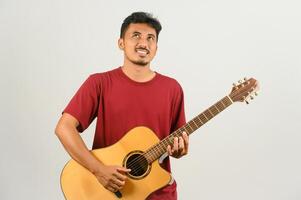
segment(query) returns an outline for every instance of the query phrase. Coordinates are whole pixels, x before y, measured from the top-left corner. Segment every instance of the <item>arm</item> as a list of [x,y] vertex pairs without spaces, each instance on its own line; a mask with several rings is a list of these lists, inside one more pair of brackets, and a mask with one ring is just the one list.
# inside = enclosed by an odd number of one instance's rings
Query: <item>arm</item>
[[64,113],[60,119],[56,127],[55,132],[64,147],[71,157],[94,174],[100,183],[107,189],[113,192],[115,192],[123,187],[125,183],[126,178],[127,177],[123,174],[130,171],[125,168],[117,166],[107,166],[102,163],[90,152],[85,144],[76,128],[79,124],[78,120],[68,113]]

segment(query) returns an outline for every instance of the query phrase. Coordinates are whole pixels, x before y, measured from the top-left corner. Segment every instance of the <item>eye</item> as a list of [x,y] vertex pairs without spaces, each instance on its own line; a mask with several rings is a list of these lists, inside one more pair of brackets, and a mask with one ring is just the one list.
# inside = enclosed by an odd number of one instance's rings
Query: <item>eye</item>
[[150,41],[154,41],[155,40],[154,36],[148,36],[148,40]]
[[141,36],[137,33],[135,33],[131,36],[134,38],[139,38]]

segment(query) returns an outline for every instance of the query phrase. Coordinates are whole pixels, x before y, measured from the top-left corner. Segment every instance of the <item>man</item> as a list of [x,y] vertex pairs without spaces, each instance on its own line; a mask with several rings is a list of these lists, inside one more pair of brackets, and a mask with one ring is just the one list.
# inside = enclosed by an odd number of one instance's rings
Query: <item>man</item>
[[[127,174],[130,170],[120,166],[111,166],[105,165],[91,154],[78,133],[83,132],[96,117],[97,119],[93,149],[102,148],[113,144],[117,142],[131,129],[138,126],[144,126],[148,127],[154,131],[160,139],[165,138],[170,133],[182,126],[185,122],[184,105],[183,93],[181,87],[176,80],[162,75],[150,69],[150,63],[156,54],[158,38],[161,28],[159,21],[147,13],[141,12],[136,12],[127,17],[122,24],[120,36],[118,43],[119,48],[124,52],[124,62],[122,66],[107,72],[94,74],[87,79],[80,88],[65,109],[58,123],[55,131],[60,140],[71,157],[93,173],[101,184],[109,191],[114,192],[121,189],[126,184]],[[186,133],[183,133],[182,137],[175,138],[173,146],[168,146],[166,151],[171,156],[178,158],[188,153],[188,137]],[[167,186],[151,194],[147,199],[177,199],[176,187],[176,183],[172,182]],[[170,172],[170,162],[168,156],[160,165]]]

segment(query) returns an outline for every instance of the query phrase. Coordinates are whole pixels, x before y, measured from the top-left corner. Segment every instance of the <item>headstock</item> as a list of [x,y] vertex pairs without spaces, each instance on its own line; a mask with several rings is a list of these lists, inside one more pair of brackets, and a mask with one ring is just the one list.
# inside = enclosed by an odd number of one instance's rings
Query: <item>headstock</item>
[[233,87],[231,93],[230,92],[229,96],[233,102],[241,102],[245,101],[248,105],[249,101],[249,97],[252,101],[254,99],[254,95],[256,96],[258,95],[257,91],[259,90],[259,84],[257,80],[253,78],[247,79],[248,78],[244,78],[244,80],[242,80],[238,81],[238,84],[235,84],[234,82]]

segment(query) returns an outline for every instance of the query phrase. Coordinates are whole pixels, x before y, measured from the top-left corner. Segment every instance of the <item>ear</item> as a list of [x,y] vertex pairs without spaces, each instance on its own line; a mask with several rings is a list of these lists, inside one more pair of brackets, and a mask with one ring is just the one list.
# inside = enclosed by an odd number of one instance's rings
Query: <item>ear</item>
[[124,42],[122,38],[119,38],[118,41],[118,46],[122,51],[124,48]]

